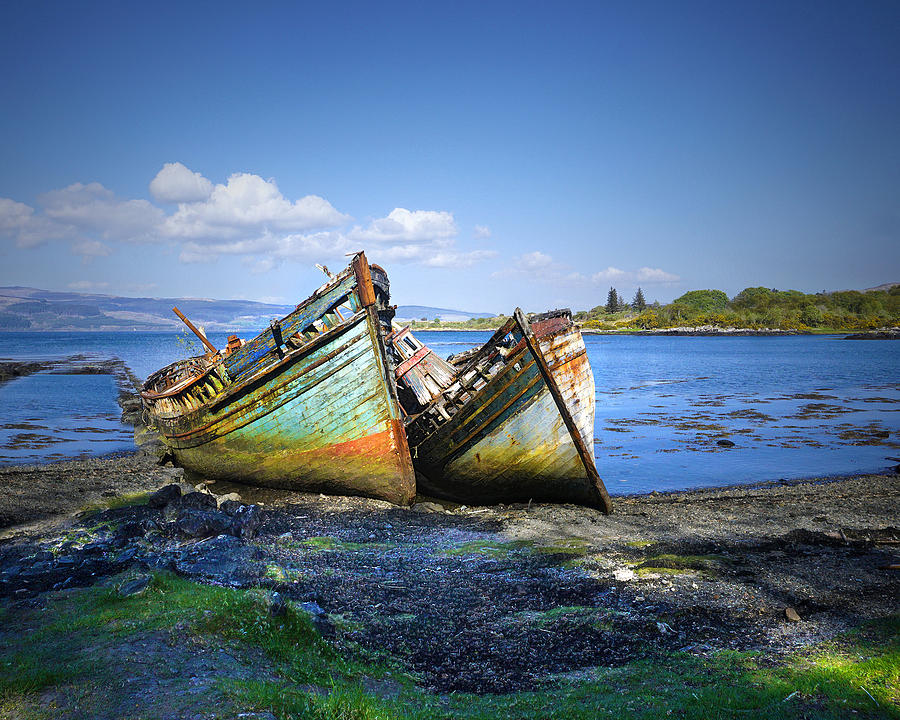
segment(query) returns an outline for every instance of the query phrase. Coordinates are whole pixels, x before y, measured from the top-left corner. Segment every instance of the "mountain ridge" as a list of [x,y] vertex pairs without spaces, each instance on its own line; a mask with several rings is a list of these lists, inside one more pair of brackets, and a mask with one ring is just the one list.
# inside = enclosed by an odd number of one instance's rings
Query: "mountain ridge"
[[[208,298],[131,297],[72,291],[51,291],[25,286],[0,286],[0,331],[179,331],[185,326],[171,311],[175,305],[196,325],[202,325],[209,332],[257,332],[267,325],[271,319],[285,316],[295,308],[295,304],[276,304],[247,300],[223,300]],[[474,317],[491,317],[492,313],[476,313],[417,305],[397,307],[397,318],[402,319],[419,319],[423,317],[449,319],[468,319]]]

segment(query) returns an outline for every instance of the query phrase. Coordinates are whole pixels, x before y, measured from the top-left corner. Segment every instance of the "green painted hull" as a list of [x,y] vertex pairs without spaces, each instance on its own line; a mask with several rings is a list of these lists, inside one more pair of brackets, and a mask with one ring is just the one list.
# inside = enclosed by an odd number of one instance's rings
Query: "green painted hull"
[[[230,356],[217,360],[208,374],[188,378],[186,388],[144,393],[145,405],[177,465],[207,479],[324,493],[361,495],[409,505],[415,495],[415,478],[393,386],[386,366],[378,319],[373,307],[361,307],[354,294],[350,307],[354,314],[326,316],[333,325],[311,334],[311,340],[296,339],[299,348],[278,344],[279,330],[265,332]],[[320,306],[331,306],[335,297],[347,298],[350,279],[306,303],[321,317]],[[302,306],[281,323],[286,327],[310,327]]]

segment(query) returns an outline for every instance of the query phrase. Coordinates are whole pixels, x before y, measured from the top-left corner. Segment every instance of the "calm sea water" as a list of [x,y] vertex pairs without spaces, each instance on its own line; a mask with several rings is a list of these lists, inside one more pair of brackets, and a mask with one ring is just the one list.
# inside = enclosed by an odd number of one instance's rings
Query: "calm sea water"
[[[886,470],[900,461],[900,341],[849,341],[833,336],[745,337],[634,337],[584,336],[597,385],[595,440],[596,464],[611,493],[619,494]],[[108,376],[50,375],[38,374],[0,385],[0,465],[132,449],[129,431],[118,423],[115,382]],[[141,379],[173,360],[200,352],[184,335],[160,333],[0,333],[0,358],[58,358],[80,353],[92,359],[122,358]],[[423,332],[416,335],[444,356],[484,343],[491,333]],[[225,345],[225,335],[210,335],[218,347]],[[717,445],[724,438],[734,443],[734,448]]]

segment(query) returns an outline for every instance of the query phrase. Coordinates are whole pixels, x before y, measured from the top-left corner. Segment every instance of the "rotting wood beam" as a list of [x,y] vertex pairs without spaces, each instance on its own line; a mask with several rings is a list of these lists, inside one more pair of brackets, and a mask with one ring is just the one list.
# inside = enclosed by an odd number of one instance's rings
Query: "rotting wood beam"
[[208,350],[210,354],[214,354],[219,353],[217,349],[206,337],[177,307],[173,307],[172,310],[188,327],[201,341]]
[[369,266],[364,252],[360,252],[353,257],[351,265],[355,274],[357,283],[357,289],[362,307],[368,307],[375,304],[376,299]]

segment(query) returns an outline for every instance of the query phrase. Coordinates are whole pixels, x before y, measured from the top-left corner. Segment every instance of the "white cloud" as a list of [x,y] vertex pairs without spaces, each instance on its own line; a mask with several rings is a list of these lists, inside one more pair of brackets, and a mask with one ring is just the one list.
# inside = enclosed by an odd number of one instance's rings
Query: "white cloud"
[[625,271],[615,267],[609,266],[604,270],[597,272],[591,277],[594,282],[612,282],[619,281],[626,278],[629,274]]
[[674,284],[680,281],[679,276],[658,268],[642,267],[635,271],[627,271],[610,266],[605,270],[595,273],[590,279],[595,283],[620,283],[628,287],[635,287],[639,285]]
[[242,265],[248,268],[251,274],[257,275],[264,274],[272,270],[281,263],[273,257],[269,256],[265,256],[255,260],[251,257],[245,257],[242,261]]
[[473,231],[473,235],[475,239],[485,239],[491,237],[491,232],[490,228],[484,225],[475,225]]
[[454,238],[458,232],[452,212],[424,210],[411,211],[403,208],[395,208],[387,217],[373,220],[367,228],[356,227],[349,233],[349,237],[354,240],[386,243],[399,242],[412,243],[433,242]]
[[130,284],[126,284],[119,286],[123,292],[138,293],[147,293],[153,290],[157,287],[157,283],[135,283]]
[[323,231],[319,233],[279,235],[269,233],[252,238],[220,242],[202,242],[189,241],[183,246],[179,260],[183,262],[205,262],[210,261],[221,255],[241,255],[255,258],[258,267],[266,267],[259,264],[265,256],[277,261],[268,265],[269,269],[273,268],[282,260],[311,263],[340,258],[344,259],[347,253],[358,249],[341,233],[334,231]]
[[190,170],[180,162],[165,164],[149,185],[150,192],[157,201],[165,203],[188,203],[206,200],[213,193],[213,184],[201,174]]
[[72,252],[86,259],[90,257],[102,257],[110,255],[113,251],[110,247],[96,240],[86,240],[72,245]]
[[309,195],[292,202],[284,197],[273,180],[265,180],[259,176],[246,173],[236,173],[229,178],[226,184],[216,184],[207,200],[180,204],[177,211],[166,219],[164,231],[169,237],[214,242],[220,239],[247,238],[275,231],[295,232],[317,228],[335,227],[350,219],[336,210],[327,200],[315,195]]
[[[467,268],[498,254],[489,248],[467,251],[455,246],[459,231],[452,212],[437,210],[411,210],[396,206],[387,216],[371,220],[367,225],[346,226],[352,218],[336,210],[325,198],[311,194],[292,201],[283,195],[274,180],[247,173],[235,173],[223,184],[215,184],[178,162],[166,163],[149,184],[154,200],[178,205],[169,213],[145,199],[124,199],[97,182],[86,184],[78,183],[40,195],[42,210],[8,198],[0,198],[0,236],[12,237],[19,247],[30,247],[55,239],[70,240],[72,251],[86,260],[111,254],[118,243],[167,242],[173,245],[182,263],[207,263],[226,255],[246,258],[246,266],[254,273],[266,273],[285,262],[314,263],[318,262],[343,263],[346,255],[365,248],[373,260],[388,263],[412,263],[434,268]],[[474,226],[477,238],[490,237],[490,230],[484,225]],[[539,252],[530,261],[540,261]]]
[[0,198],[0,237],[7,237],[15,240],[17,246],[21,248],[35,247],[49,240],[65,237],[71,233],[73,229],[59,224],[43,216],[35,214],[34,208],[8,198]]
[[164,212],[144,199],[121,200],[98,182],[88,184],[76,183],[63,189],[51,191],[39,197],[46,217],[85,232],[96,233],[107,239],[135,242],[153,241],[159,237],[154,233],[164,218]]
[[556,263],[550,255],[539,251],[533,251],[513,258],[511,263],[491,274],[492,278],[517,278],[525,280],[545,282],[559,276],[566,266]]
[[637,272],[635,278],[639,283],[652,284],[674,284],[681,280],[680,276],[664,271],[658,268],[641,267]]
[[537,251],[522,255],[517,259],[516,264],[519,269],[527,271],[542,271],[550,268],[553,263],[553,259],[550,255]]
[[495,257],[498,253],[492,250],[476,250],[467,252],[445,251],[439,252],[422,260],[420,263],[428,267],[458,269],[471,267],[478,263],[490,258]]
[[34,209],[23,203],[7,198],[0,198],[0,231],[7,233],[17,232],[27,224],[33,217]]
[[643,267],[635,271],[631,271],[611,266],[587,276],[583,272],[575,271],[570,265],[554,260],[552,256],[540,251],[534,251],[517,257],[510,266],[493,273],[492,278],[517,278],[521,280],[570,289],[578,286],[585,287],[592,285],[615,285],[627,287],[635,287],[639,285],[666,284],[674,284],[680,282],[680,277],[658,268]]

